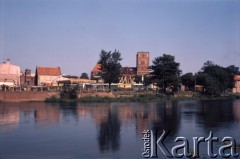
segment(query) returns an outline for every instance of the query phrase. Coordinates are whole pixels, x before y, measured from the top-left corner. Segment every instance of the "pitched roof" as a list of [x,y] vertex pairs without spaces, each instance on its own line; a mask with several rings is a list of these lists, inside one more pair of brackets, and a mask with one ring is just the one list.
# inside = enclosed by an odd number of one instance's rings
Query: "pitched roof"
[[101,65],[97,63],[92,70],[92,72],[100,72],[101,70],[100,69]]
[[36,71],[38,74],[39,75],[44,75],[53,76],[57,76],[61,75],[61,72],[60,67],[38,67],[37,66]]

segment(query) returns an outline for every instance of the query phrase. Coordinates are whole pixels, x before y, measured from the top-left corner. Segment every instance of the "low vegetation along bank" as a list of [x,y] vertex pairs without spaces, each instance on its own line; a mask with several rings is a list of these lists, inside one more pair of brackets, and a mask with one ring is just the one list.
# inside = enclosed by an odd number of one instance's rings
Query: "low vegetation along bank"
[[169,95],[159,94],[151,95],[145,94],[147,95],[143,95],[125,96],[118,96],[114,97],[102,96],[87,96],[74,99],[70,99],[58,98],[54,96],[51,97],[46,99],[46,102],[55,103],[62,103],[60,102],[67,103],[100,103],[119,102],[155,102],[167,100],[208,100],[227,99],[240,99],[240,95],[236,95],[230,94],[219,97],[212,97],[197,95],[191,96],[179,95],[171,96],[173,95]]

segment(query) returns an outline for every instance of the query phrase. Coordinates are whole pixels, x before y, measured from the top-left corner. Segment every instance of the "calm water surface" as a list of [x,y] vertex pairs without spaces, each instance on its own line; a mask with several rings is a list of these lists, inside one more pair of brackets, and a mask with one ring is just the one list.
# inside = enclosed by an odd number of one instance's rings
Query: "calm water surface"
[[[183,136],[189,139],[191,144],[192,137],[208,137],[211,130],[215,136],[221,139],[225,136],[231,136],[240,144],[240,100],[217,100],[215,101],[169,101],[158,103],[123,103],[79,104],[72,106],[61,104],[35,103],[0,103],[0,159],[80,159],[97,158],[101,159],[122,158],[127,159],[142,158],[143,141],[142,139],[144,130],[170,130],[171,131],[165,142],[168,147],[176,145],[174,139],[178,136]],[[200,154],[201,158],[207,158],[207,152],[206,145],[200,145]],[[215,151],[223,144],[219,142],[213,146]],[[161,152],[159,152],[159,158],[163,158]]]

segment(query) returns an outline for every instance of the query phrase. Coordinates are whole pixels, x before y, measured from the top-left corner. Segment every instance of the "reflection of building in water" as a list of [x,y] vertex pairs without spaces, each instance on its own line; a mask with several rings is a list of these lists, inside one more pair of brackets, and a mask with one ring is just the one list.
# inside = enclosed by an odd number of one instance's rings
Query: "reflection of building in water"
[[159,119],[156,111],[152,105],[148,104],[142,104],[140,105],[141,104],[137,105],[135,111],[134,110],[134,114],[136,121],[136,128],[137,134],[141,135],[144,130],[148,130],[151,129],[151,124],[153,121],[157,121]]
[[160,131],[164,129],[168,129],[173,131],[177,129],[179,121],[179,117],[178,108],[176,108],[172,102],[166,102],[157,106],[154,104],[144,103],[118,104],[120,103],[105,104],[101,104],[89,107],[90,106],[82,106],[77,108],[77,112],[79,116],[86,116],[87,114],[91,115],[97,126],[100,127],[110,122],[109,120],[115,119],[124,126],[129,125],[136,124],[136,130],[137,134],[142,135],[143,130],[154,129],[159,129]]
[[95,107],[94,108],[92,111],[92,116],[95,121],[98,126],[99,124],[107,121],[109,117],[109,115],[110,111],[109,113],[110,105],[108,104],[105,105],[101,104],[103,105],[98,105]]
[[119,102],[117,105],[113,104],[112,103],[113,107],[115,105],[116,108],[117,106],[117,110],[119,111],[117,111],[119,119],[121,120],[121,124],[122,123],[125,125],[132,124],[132,119],[134,119],[134,114],[133,109],[129,106],[131,105],[125,105],[127,104],[121,105],[119,105]]
[[18,107],[5,106],[1,106],[0,104],[0,125],[1,129],[6,130],[11,129],[18,126],[20,119],[20,113]]
[[60,117],[60,113],[59,108],[48,106],[44,106],[46,105],[39,107],[38,107],[35,109],[34,116],[36,122],[42,124],[54,123],[58,122]]
[[77,111],[76,109],[78,115],[82,117],[85,117],[90,113],[87,107],[77,107]]

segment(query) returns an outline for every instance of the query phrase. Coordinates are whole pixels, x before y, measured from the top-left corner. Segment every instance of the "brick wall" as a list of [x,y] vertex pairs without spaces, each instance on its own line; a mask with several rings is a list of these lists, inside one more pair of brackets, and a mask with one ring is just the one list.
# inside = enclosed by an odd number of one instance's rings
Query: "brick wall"
[[59,92],[37,92],[29,91],[13,92],[9,92],[11,91],[3,92],[4,91],[0,92],[0,101],[13,102],[31,101],[44,101],[45,99],[50,97],[53,96],[59,97]]

